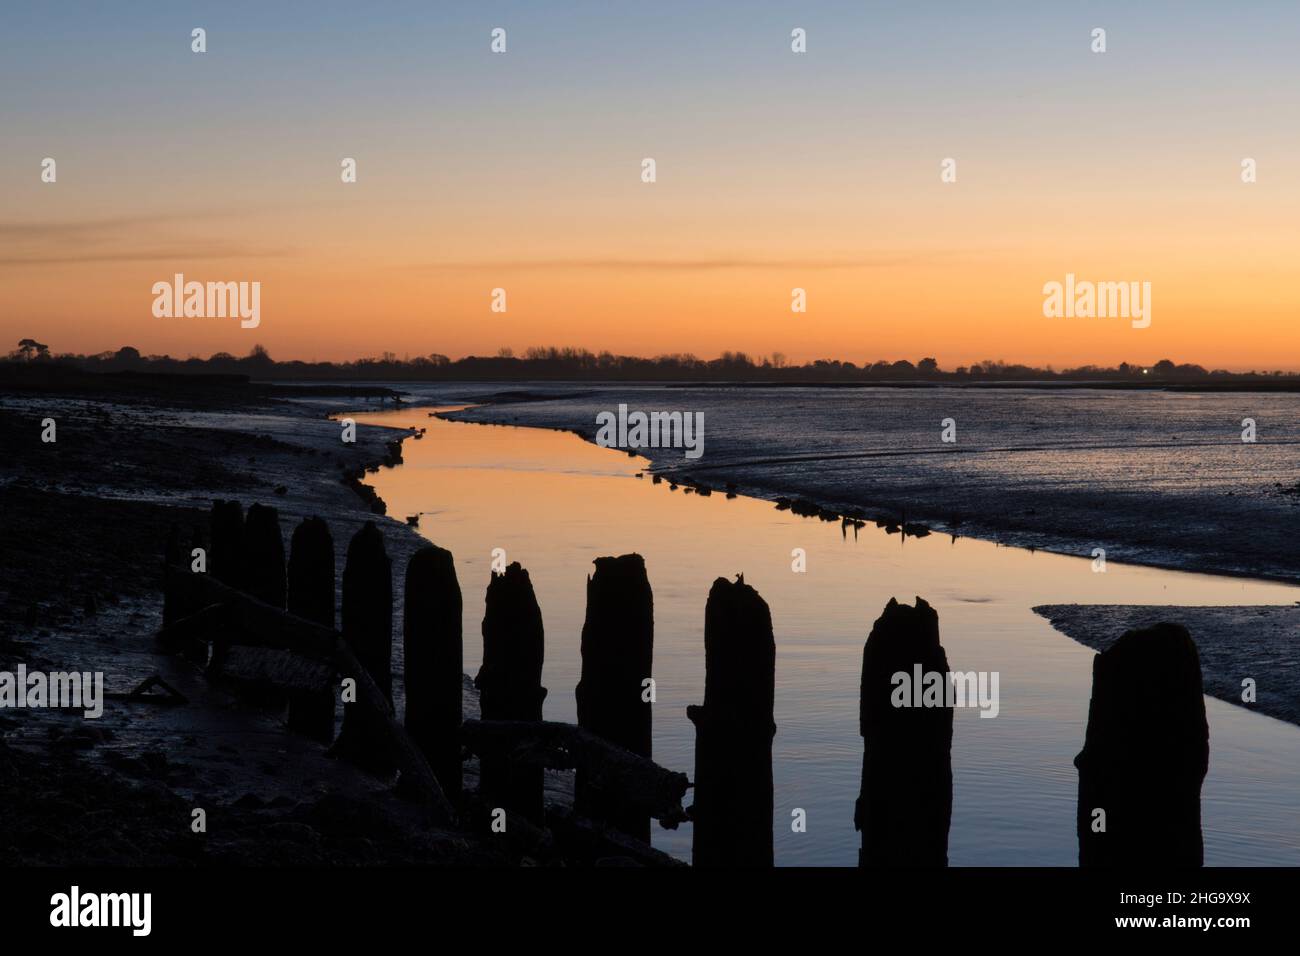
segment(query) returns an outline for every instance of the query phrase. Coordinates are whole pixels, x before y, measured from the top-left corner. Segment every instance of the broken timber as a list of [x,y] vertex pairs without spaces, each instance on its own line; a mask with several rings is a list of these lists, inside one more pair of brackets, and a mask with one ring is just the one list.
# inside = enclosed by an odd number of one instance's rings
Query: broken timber
[[[179,639],[199,633],[209,635],[214,644],[224,649],[235,646],[276,649],[332,665],[333,670],[356,681],[358,702],[370,707],[381,720],[385,741],[407,787],[412,787],[429,806],[438,824],[452,824],[456,816],[427,760],[396,719],[390,704],[366,669],[359,662],[338,631],[304,619],[260,601],[207,575],[174,565],[167,568],[167,587],[180,596],[184,606],[203,607],[205,611],[174,623],[168,637]],[[213,613],[213,604],[221,605],[222,613]]]
[[[188,704],[188,699],[165,681],[157,673],[141,682],[129,693],[114,692],[105,694],[105,699],[136,703],[145,703],[169,706],[176,706]],[[162,693],[150,693],[155,688],[159,688]]]
[[537,767],[580,770],[594,790],[622,802],[628,809],[658,819],[664,828],[675,829],[677,824],[687,819],[681,800],[691,785],[686,774],[667,770],[649,759],[617,746],[575,725],[548,721],[487,721],[470,719],[461,724],[461,738],[467,749],[481,757],[485,755],[506,756],[513,763]]

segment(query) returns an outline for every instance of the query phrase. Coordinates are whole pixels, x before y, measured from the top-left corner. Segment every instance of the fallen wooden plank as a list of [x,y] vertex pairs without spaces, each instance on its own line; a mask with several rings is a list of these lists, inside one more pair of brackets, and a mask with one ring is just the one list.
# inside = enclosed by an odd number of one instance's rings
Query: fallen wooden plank
[[[186,657],[201,663],[206,662],[207,652],[206,647],[207,635],[215,622],[224,621],[225,605],[221,603],[214,603],[164,626],[157,634],[156,641],[159,648],[168,653],[183,652]],[[168,569],[169,586],[173,572]]]
[[[106,699],[136,703],[146,703],[172,706],[188,704],[188,699],[156,674],[143,681],[128,693],[113,692],[105,694]],[[162,693],[150,693],[155,687],[161,689]]]
[[333,665],[281,649],[231,645],[225,650],[220,676],[252,685],[290,691],[312,692],[331,691],[335,684]]
[[629,808],[658,819],[665,828],[673,829],[687,818],[680,802],[691,785],[686,774],[667,770],[649,759],[619,747],[575,725],[556,722],[466,720],[462,725],[462,740],[469,751],[479,755],[503,755],[520,764],[555,769],[581,769],[594,789]]
[[166,586],[184,595],[190,606],[207,607],[214,604],[224,605],[222,614],[206,614],[193,628],[207,633],[214,644],[213,657],[220,663],[232,648],[242,646],[277,648],[330,664],[338,674],[356,681],[358,703],[380,713],[385,731],[383,742],[403,775],[403,789],[428,805],[435,821],[441,825],[454,825],[456,814],[425,757],[396,719],[392,705],[337,631],[268,605],[203,573],[194,573],[183,567],[174,565],[167,567]]
[[[176,589],[186,602],[206,609],[172,626],[176,628],[185,623],[185,633],[207,633],[210,638],[222,636],[213,634],[214,618],[219,618],[221,625],[230,630],[224,643],[241,643],[258,646],[281,648],[323,660],[330,660],[334,657],[336,640],[341,639],[337,631],[287,613],[283,610],[264,603],[203,573],[194,573],[183,567],[173,566],[167,570],[167,587]],[[221,605],[221,611],[208,614],[211,605]]]

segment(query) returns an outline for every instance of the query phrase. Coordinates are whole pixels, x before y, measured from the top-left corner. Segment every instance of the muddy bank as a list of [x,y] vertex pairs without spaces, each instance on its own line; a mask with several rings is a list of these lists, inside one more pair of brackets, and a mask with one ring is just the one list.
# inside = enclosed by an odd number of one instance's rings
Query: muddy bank
[[[593,387],[586,395],[507,400],[446,414],[449,419],[568,430],[594,442],[598,414],[619,408],[692,412],[704,422],[699,458],[686,458],[681,447],[639,448],[666,480],[703,483],[766,499],[804,499],[819,510],[890,522],[923,524],[936,531],[1088,558],[1101,547],[1111,561],[1292,582],[1300,581],[1300,557],[1289,532],[1300,512],[1300,477],[1294,456],[1300,437],[1294,394],[1183,394],[955,389],[763,389],[614,387]],[[1243,441],[1243,421],[1258,427],[1257,441]]]
[[[1181,624],[1190,632],[1199,652],[1205,692],[1217,698],[1295,724],[1300,724],[1300,606],[1203,606],[1077,605],[1041,605],[1032,609],[1069,637],[1099,652],[1107,649],[1127,630],[1145,628],[1164,622]],[[1243,702],[1243,680],[1255,682],[1256,701]]]
[[[340,441],[340,427],[309,401],[287,402],[254,390],[129,388],[118,381],[101,396],[80,385],[72,394],[30,389],[0,391],[0,440],[7,451],[0,473],[0,545],[7,557],[0,570],[0,668],[103,672],[106,693],[125,693],[156,673],[187,699],[180,707],[108,699],[98,720],[50,709],[0,710],[0,859],[7,864],[211,864],[388,863],[482,865],[509,862],[497,845],[468,833],[433,828],[386,784],[328,756],[323,745],[286,732],[282,720],[209,683],[192,663],[155,653],[154,636],[161,623],[162,548],[170,525],[204,528],[212,498],[229,498],[275,506],[286,529],[312,514],[326,519],[342,543],[367,520],[377,519],[395,566],[402,567],[423,539],[399,521],[377,516],[381,504],[354,490],[366,471],[395,461],[393,430],[360,426],[355,445]],[[206,814],[206,833],[192,829],[196,808]],[[55,442],[40,440],[53,419]],[[340,581],[343,548],[335,547]],[[394,693],[401,708],[400,675]]]

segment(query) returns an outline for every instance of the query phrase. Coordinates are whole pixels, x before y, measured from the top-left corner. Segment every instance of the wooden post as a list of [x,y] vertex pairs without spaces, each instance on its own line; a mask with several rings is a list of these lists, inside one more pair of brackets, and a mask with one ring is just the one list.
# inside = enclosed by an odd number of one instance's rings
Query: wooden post
[[193,611],[182,606],[177,589],[170,585],[166,569],[188,563],[182,557],[179,528],[173,524],[169,530],[164,553],[164,586],[163,625],[165,629]]
[[198,529],[193,530],[189,549],[182,546],[180,531],[176,525],[172,525],[165,545],[164,564],[164,584],[163,629],[159,632],[158,649],[165,653],[181,653],[184,658],[202,666],[207,664],[208,646],[198,641],[177,641],[168,629],[177,622],[194,614],[203,608],[192,604],[192,598],[186,590],[175,586],[176,569],[183,568],[186,573],[193,573],[193,549],[203,547]]
[[[391,664],[392,636],[392,600],[391,563],[384,546],[383,536],[373,522],[369,521],[353,537],[348,548],[342,583],[342,633],[345,641],[384,698],[383,705],[392,709]],[[390,775],[395,768],[379,741],[383,731],[377,724],[376,707],[362,704],[359,697],[365,692],[357,686],[358,702],[344,701],[344,720],[335,748],[339,755],[380,776]]]
[[[182,565],[191,573],[200,573],[194,571],[195,549],[202,549],[204,553],[204,569],[210,568],[211,552],[209,544],[205,542],[201,528],[196,524],[191,527],[189,547],[181,556]],[[209,650],[207,644],[191,641],[185,644],[182,650],[182,657],[201,667],[207,666]],[[201,606],[197,606],[187,603],[188,599],[182,599],[181,604],[189,614],[202,610]]]
[[[581,638],[582,670],[576,692],[578,726],[628,751],[650,759],[652,755],[652,709],[644,682],[651,678],[653,651],[653,597],[642,556],[635,553],[616,557],[595,558],[595,573],[588,578],[586,615]],[[575,783],[575,811],[584,816],[604,822],[648,844],[650,838],[650,818],[646,813],[628,810],[616,794],[605,794],[589,774],[579,771]]]
[[[286,607],[286,580],[284,547],[276,508],[258,503],[250,505],[245,515],[240,547],[239,571],[242,590],[266,604],[281,609]],[[287,703],[285,691],[271,685],[247,688],[245,695],[250,701],[268,710],[283,713]],[[223,672],[229,665],[229,661],[222,659],[220,663]]]
[[[864,645],[860,692],[860,731],[864,745],[861,793],[855,805],[854,825],[862,833],[859,866],[920,867],[946,867],[952,800],[951,752],[953,709],[945,689],[949,686],[948,661],[940,641],[937,613],[919,596],[914,607],[890,599]],[[909,705],[921,695],[922,687],[912,688],[919,675],[937,688],[937,706],[895,706],[905,692]],[[906,674],[907,686],[894,679],[896,674]]]
[[1113,645],[1093,658],[1093,683],[1084,748],[1074,760],[1079,772],[1077,827],[1080,866],[1120,866],[1197,867],[1203,865],[1200,792],[1208,768],[1209,744],[1200,665],[1196,645],[1184,627],[1163,622],[1150,628],[1125,632]]
[[404,664],[406,699],[405,727],[424,753],[450,802],[459,804],[462,788],[460,730],[462,711],[463,646],[462,639],[462,598],[451,552],[431,545],[421,548],[409,561],[405,579],[404,620]]
[[244,591],[273,607],[286,608],[286,579],[284,547],[277,510],[273,507],[255,503],[249,507],[245,519],[241,544]]
[[[287,608],[290,613],[331,629],[335,628],[335,571],[333,541],[327,524],[323,519],[313,516],[302,521],[293,532],[287,576]],[[295,731],[326,743],[333,741],[336,708],[334,692],[320,693],[295,692],[289,696],[288,726]]]
[[[546,690],[541,684],[544,650],[543,621],[528,574],[518,562],[510,564],[504,573],[491,575],[486,596],[486,610],[482,626],[483,642],[483,662],[475,680],[479,693],[483,721],[540,721]],[[508,755],[483,756],[480,762],[480,798],[490,807],[516,812],[540,825],[544,816],[543,775],[540,767],[513,765]]]
[[242,587],[243,581],[240,565],[242,554],[243,520],[242,507],[238,501],[214,500],[210,517],[210,536],[211,546],[208,555],[208,572],[218,580],[232,587]]
[[690,706],[686,712],[696,729],[696,758],[693,848],[695,866],[764,867],[773,866],[773,809],[772,744],[776,729],[774,718],[775,650],[769,607],[741,575],[734,583],[719,577],[710,590],[705,613],[705,687],[703,704]]

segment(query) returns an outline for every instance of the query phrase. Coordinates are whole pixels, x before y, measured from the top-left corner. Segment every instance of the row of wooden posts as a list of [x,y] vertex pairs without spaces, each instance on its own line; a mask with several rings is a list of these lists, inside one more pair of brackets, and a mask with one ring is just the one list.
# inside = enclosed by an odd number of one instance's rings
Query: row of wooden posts
[[[189,557],[203,543],[197,531],[186,550],[175,531],[168,543],[163,635],[172,650],[208,657],[194,634],[211,636],[209,671],[251,680],[287,706],[288,725],[374,773],[414,775],[454,816],[463,805],[462,766],[467,753],[480,754],[479,803],[540,828],[549,820],[543,797],[543,766],[576,767],[574,813],[647,845],[652,816],[668,827],[688,818],[693,824],[694,865],[769,866],[773,864],[775,645],[769,607],[744,578],[715,580],[705,605],[705,700],[686,709],[697,733],[693,805],[679,810],[688,780],[652,763],[652,706],[646,688],[653,660],[653,595],[640,555],[598,558],[588,580],[576,727],[542,721],[543,620],[527,571],[516,562],[489,578],[482,629],[483,656],[477,677],[482,719],[462,723],[462,596],[451,552],[430,544],[417,551],[406,566],[403,634],[406,709],[401,729],[392,715],[393,574],[381,531],[369,521],[350,539],[344,564],[340,632],[335,632],[335,560],[332,534],[323,519],[307,517],[293,531],[287,562],[277,511],[266,505],[217,500],[211,511],[206,574],[194,571]],[[1164,625],[1127,635],[1095,659],[1093,695],[1084,750],[1079,755],[1078,837],[1082,864],[1150,863],[1201,864],[1200,788],[1208,762],[1208,740],[1196,647],[1182,627]],[[901,708],[891,704],[894,673],[949,672],[935,611],[919,597],[914,607],[890,600],[864,645],[860,693],[860,732],[864,741],[862,788],[854,812],[863,866],[945,866],[952,806],[952,706]],[[356,702],[344,702],[342,728],[334,739],[338,677],[358,677]],[[549,751],[570,748],[568,763]],[[1104,810],[1105,826],[1098,831],[1096,809]]]

